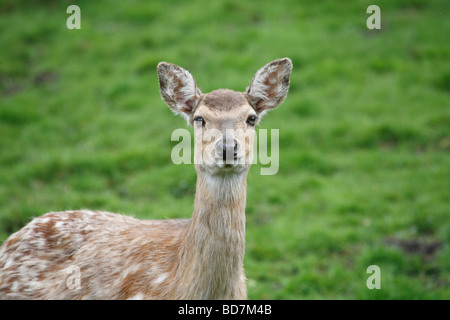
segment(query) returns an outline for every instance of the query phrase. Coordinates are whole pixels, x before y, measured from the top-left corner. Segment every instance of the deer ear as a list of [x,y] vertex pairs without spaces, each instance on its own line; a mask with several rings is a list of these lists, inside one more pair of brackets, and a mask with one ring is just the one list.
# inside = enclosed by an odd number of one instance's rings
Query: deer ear
[[180,114],[188,121],[195,108],[202,93],[198,87],[192,75],[186,70],[176,65],[164,62],[160,62],[157,67],[161,96],[165,102],[175,114]]
[[258,71],[253,78],[251,83],[246,92],[249,100],[255,110],[259,113],[275,108],[283,102],[287,94],[289,87],[289,79],[292,69],[292,61],[288,58],[276,60],[268,64],[259,70]]

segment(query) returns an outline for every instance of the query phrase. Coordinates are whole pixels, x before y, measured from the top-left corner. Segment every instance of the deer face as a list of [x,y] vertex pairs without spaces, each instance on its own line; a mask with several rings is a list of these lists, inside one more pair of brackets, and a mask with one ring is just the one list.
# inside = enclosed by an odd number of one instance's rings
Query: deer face
[[237,173],[244,172],[249,168],[253,158],[253,144],[255,132],[255,126],[267,111],[275,108],[282,103],[288,91],[289,85],[289,78],[292,68],[292,63],[289,58],[272,61],[257,72],[246,92],[238,92],[226,89],[219,89],[206,94],[202,94],[191,74],[184,69],[175,65],[163,62],[158,65],[158,72],[161,94],[167,105],[177,114],[181,114],[194,129],[195,141],[194,161],[198,170],[205,171],[211,174]]
[[220,172],[240,172],[248,169],[252,161],[253,151],[253,139],[255,132],[254,128],[257,120],[257,113],[250,105],[244,93],[221,89],[209,93],[202,96],[198,105],[191,118],[191,122],[194,127],[195,141],[195,146],[194,159],[198,169],[202,168],[207,170],[211,173]]

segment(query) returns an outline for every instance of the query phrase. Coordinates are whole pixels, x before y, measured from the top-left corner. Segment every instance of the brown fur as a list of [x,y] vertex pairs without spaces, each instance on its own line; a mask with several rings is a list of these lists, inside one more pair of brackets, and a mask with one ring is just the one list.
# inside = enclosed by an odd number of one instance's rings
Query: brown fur
[[200,102],[204,104],[208,107],[214,109],[218,111],[229,111],[238,106],[248,103],[246,96],[243,92],[237,92],[232,90],[226,89],[218,89],[204,95],[200,101]]

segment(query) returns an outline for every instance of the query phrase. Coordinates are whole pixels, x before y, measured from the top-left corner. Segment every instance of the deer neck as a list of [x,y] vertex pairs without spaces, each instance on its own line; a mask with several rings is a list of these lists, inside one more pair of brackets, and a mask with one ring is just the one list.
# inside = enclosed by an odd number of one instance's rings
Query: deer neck
[[246,173],[224,176],[212,176],[198,170],[198,176],[192,221],[186,234],[185,240],[181,247],[181,251],[183,255],[181,270],[188,279],[189,287],[184,289],[187,291],[192,290],[188,296],[199,299],[226,299],[232,297],[236,291],[240,279],[243,274],[243,262],[245,247],[245,213],[246,191]]

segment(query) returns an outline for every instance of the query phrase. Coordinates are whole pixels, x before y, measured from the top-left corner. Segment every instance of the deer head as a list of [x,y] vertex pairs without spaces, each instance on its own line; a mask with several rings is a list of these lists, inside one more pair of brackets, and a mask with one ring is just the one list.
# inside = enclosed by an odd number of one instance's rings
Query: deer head
[[164,101],[174,113],[182,115],[194,129],[195,142],[194,159],[197,171],[207,172],[211,175],[220,175],[247,172],[252,162],[253,152],[253,142],[255,134],[255,127],[266,112],[275,108],[283,102],[289,89],[289,79],[293,64],[289,58],[283,58],[269,63],[257,72],[245,92],[238,92],[227,89],[220,89],[204,94],[199,89],[192,75],[186,70],[176,65],[164,62],[158,64],[158,72],[161,94]]

